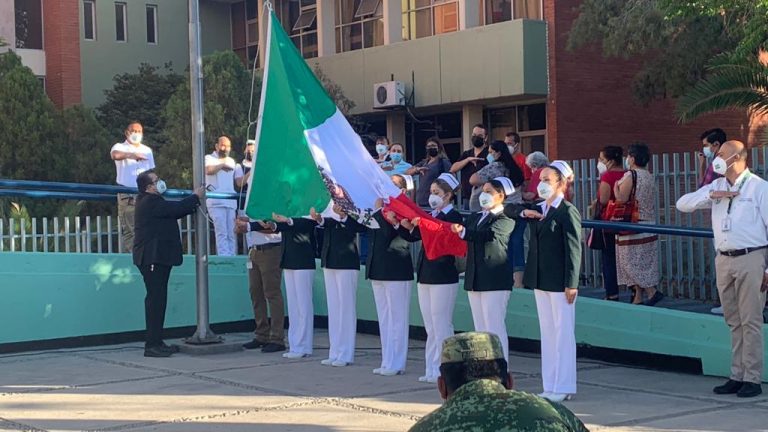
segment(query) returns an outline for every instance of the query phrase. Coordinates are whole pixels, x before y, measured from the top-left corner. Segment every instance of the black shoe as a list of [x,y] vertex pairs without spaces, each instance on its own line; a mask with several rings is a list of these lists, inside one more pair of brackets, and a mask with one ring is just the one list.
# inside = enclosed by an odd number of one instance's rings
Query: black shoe
[[739,389],[737,393],[737,397],[741,398],[745,398],[754,397],[762,394],[762,389],[760,384],[748,382],[744,382],[740,389]]
[[267,344],[266,343],[258,340],[259,339],[254,339],[250,342],[246,343],[242,345],[243,347],[244,348],[249,350],[263,347]]
[[713,392],[716,394],[735,394],[739,392],[742,387],[745,383],[741,381],[737,381],[730,379],[724,384],[713,388]]
[[162,350],[168,351],[172,353],[172,354],[179,353],[180,349],[178,345],[168,345],[164,343],[159,347]]
[[643,303],[644,305],[649,306],[653,306],[663,299],[664,295],[659,291],[655,291],[657,292],[648,300]]
[[281,352],[286,350],[286,348],[284,344],[272,343],[268,343],[263,346],[263,347],[261,351],[264,353],[270,353]]
[[169,350],[164,349],[161,345],[152,347],[145,348],[144,353],[144,357],[153,357],[160,358],[169,357],[174,353]]

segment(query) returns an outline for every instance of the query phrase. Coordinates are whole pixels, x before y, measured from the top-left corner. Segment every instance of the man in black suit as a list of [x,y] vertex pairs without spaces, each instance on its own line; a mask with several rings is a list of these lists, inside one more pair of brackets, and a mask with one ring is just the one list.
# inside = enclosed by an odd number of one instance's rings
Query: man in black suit
[[202,186],[193,194],[180,201],[167,201],[161,196],[166,190],[165,182],[152,170],[144,172],[137,177],[139,195],[136,202],[135,221],[135,237],[133,247],[133,261],[142,274],[147,293],[145,299],[146,338],[144,357],[168,357],[178,351],[178,347],[171,347],[165,344],[162,337],[167,301],[167,286],[172,267],[182,264],[182,249],[177,219],[195,212],[205,191]]

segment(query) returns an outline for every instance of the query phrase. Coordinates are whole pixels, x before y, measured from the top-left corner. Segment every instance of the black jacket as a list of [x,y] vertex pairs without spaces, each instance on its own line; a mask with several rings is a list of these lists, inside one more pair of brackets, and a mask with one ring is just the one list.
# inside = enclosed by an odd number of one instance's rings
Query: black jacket
[[343,223],[331,218],[324,218],[323,229],[323,241],[321,253],[321,267],[331,269],[359,270],[360,266],[360,258],[357,245],[357,233],[365,232],[366,227],[355,221],[352,217],[348,217]]
[[182,248],[177,220],[194,212],[199,202],[197,195],[191,195],[180,201],[169,201],[156,194],[143,193],[138,196],[135,207],[133,257],[133,261],[136,266],[156,264],[170,266],[179,266],[182,262]]
[[[550,209],[543,220],[527,219],[530,231],[529,251],[524,276],[524,285],[529,288],[553,292],[563,292],[565,288],[578,288],[580,272],[582,247],[581,238],[581,217],[577,209],[570,203],[563,200],[557,208]],[[504,213],[519,219],[521,211],[525,208],[541,211],[540,207],[535,205],[531,206],[507,205]]]
[[[459,276],[456,268],[454,256],[443,256],[433,260],[428,260],[422,247],[417,260],[416,265],[417,282],[425,284],[449,284],[458,282]],[[453,223],[463,224],[463,218],[461,214],[454,209],[447,213],[440,212],[437,216],[436,219]],[[420,231],[418,227],[411,232],[401,227],[399,231],[402,237],[411,242],[421,240]]]
[[464,288],[468,291],[492,291],[511,290],[513,285],[513,274],[512,267],[508,264],[507,251],[509,238],[515,226],[514,220],[501,213],[495,215],[491,213],[479,224],[482,213],[478,212],[469,216],[465,225],[464,240],[468,242],[468,252]]
[[302,218],[294,218],[292,226],[287,223],[276,223],[277,228],[276,232],[282,233],[282,252],[280,266],[283,269],[293,270],[316,269],[315,258],[315,252],[317,248],[315,237],[315,228],[318,224],[313,220]]
[[366,278],[371,280],[390,281],[410,281],[414,279],[413,265],[410,252],[410,244],[405,238],[401,237],[397,229],[390,224],[378,210],[373,216],[381,228],[376,229],[369,229],[369,248],[366,265]]

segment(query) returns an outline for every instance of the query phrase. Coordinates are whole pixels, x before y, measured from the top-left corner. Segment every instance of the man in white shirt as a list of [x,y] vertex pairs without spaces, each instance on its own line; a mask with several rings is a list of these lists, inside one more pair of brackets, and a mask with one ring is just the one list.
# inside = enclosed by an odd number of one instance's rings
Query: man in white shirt
[[[137,187],[136,178],[143,172],[155,168],[152,150],[142,143],[143,135],[143,126],[137,121],[130,122],[125,131],[126,141],[112,145],[110,156],[115,161],[116,171],[116,183],[121,186],[133,188]],[[117,197],[118,203],[118,216],[121,229],[122,251],[126,253],[132,253],[134,236],[134,219],[136,194],[119,193]]]
[[[235,162],[229,155],[231,148],[231,143],[228,137],[222,136],[218,138],[214,153],[205,156],[206,183],[211,191],[221,193],[235,193],[235,184],[239,187],[243,179],[242,167]],[[237,201],[230,199],[206,199],[208,212],[214,224],[216,252],[221,256],[234,256],[236,252],[235,224]]]
[[683,212],[692,212],[699,209],[711,208],[714,243],[717,253],[715,264],[718,290],[726,322],[730,328],[732,341],[732,361],[730,378],[725,384],[712,389],[717,394],[735,394],[739,397],[753,397],[762,393],[761,385],[763,373],[763,312],[768,286],[768,275],[766,271],[768,259],[768,182],[751,173],[747,167],[748,153],[743,143],[736,141],[727,141],[721,147],[712,164],[713,170],[722,177],[696,191],[685,195],[678,200],[677,209]]

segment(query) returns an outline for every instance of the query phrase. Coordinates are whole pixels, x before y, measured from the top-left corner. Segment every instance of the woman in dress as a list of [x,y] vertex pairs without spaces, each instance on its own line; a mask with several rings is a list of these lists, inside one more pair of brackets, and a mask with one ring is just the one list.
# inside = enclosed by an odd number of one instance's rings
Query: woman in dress
[[426,142],[426,158],[406,171],[405,174],[414,176],[419,175],[419,185],[416,191],[416,197],[415,202],[422,207],[429,207],[430,188],[432,183],[440,174],[449,172],[451,165],[443,146],[437,137],[431,137]]
[[[632,303],[653,306],[663,298],[663,294],[656,289],[659,279],[658,262],[658,235],[649,233],[631,233],[627,234],[619,234],[616,239],[616,253],[618,284],[627,286],[634,294]],[[630,170],[614,185],[614,192],[617,203],[625,203],[630,199],[634,187],[636,200],[638,207],[640,224],[653,224],[656,220],[656,203],[657,189],[654,177],[647,169],[651,154],[647,145],[640,143],[629,146],[627,159]],[[642,302],[644,293],[646,300]]]
[[[624,176],[625,170],[623,164],[623,148],[616,146],[606,146],[599,154],[598,170],[600,180],[595,209],[601,213],[601,219],[605,220],[605,209],[609,201],[615,199],[614,189],[615,183]],[[602,269],[605,299],[612,301],[619,301],[619,296],[616,264],[615,235],[603,232],[605,246],[602,250]]]

